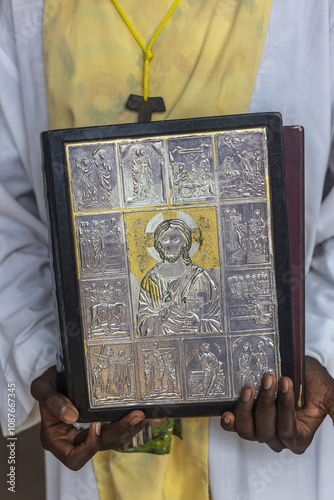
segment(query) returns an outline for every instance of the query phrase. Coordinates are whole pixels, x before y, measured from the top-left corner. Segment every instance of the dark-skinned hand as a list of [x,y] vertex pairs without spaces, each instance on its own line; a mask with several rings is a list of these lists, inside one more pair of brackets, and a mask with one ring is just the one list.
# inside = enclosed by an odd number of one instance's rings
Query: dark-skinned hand
[[41,440],[44,448],[54,454],[64,465],[73,470],[78,470],[82,467],[95,455],[97,451],[118,448],[125,444],[146,425],[160,425],[162,420],[146,420],[143,411],[134,410],[119,421],[101,426],[101,422],[94,422],[88,430],[78,430],[71,425],[80,417],[78,411],[67,397],[57,392],[56,383],[57,374],[56,367],[51,367],[42,375],[34,380],[31,385],[31,395],[39,402],[41,415]]
[[305,402],[304,407],[295,409],[294,390],[292,380],[286,377],[282,377],[279,382],[277,396],[275,401],[276,379],[274,374],[268,373],[264,374],[256,403],[254,401],[256,390],[251,386],[245,386],[242,390],[234,411],[224,413],[221,420],[221,424],[224,430],[237,432],[239,436],[247,440],[256,441],[266,444],[277,453],[286,448],[297,454],[303,453],[310,444],[316,431],[328,414],[334,422],[334,380],[320,363],[311,357],[306,357],[305,364]]

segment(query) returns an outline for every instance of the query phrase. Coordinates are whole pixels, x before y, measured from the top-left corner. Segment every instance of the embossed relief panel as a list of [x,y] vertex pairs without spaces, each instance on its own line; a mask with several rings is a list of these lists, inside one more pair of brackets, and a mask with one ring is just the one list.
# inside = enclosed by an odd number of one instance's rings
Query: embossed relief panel
[[264,198],[266,195],[266,177],[268,160],[265,129],[260,130],[244,131],[229,131],[215,135],[218,162],[220,167],[218,171],[219,189],[219,194],[222,199],[230,199],[239,198],[241,199],[259,197]]
[[249,330],[272,329],[276,326],[277,317],[276,312],[277,301],[273,292],[273,281],[271,268],[254,268],[241,271],[237,269],[233,271],[226,272],[226,289],[228,309],[229,326],[231,331],[245,331]]
[[122,175],[122,179],[124,203],[128,206],[155,205],[165,204],[166,200],[166,188],[164,176],[165,163],[163,141],[161,140],[147,140],[143,141],[123,141],[119,143],[117,153]]
[[74,211],[86,211],[104,209],[119,208],[119,197],[115,164],[115,146],[111,143],[95,144],[91,145],[68,146],[71,187]]
[[187,392],[187,398],[190,400],[218,400],[230,397],[230,369],[228,365],[228,350],[226,341],[226,337],[210,337],[199,339],[184,340],[183,345],[185,360],[184,367]]
[[164,340],[158,339],[155,341],[140,341],[135,343],[138,354],[138,366],[141,400],[152,403],[157,402],[171,401],[183,399],[182,378],[180,361],[179,342],[174,340]]
[[93,343],[88,346],[88,352],[89,388],[91,403],[93,407],[106,406],[118,406],[122,404],[133,404],[138,401],[135,377],[135,362],[132,343],[112,343],[107,341],[104,343]]
[[77,245],[80,267],[80,273],[82,277],[89,277],[93,278],[99,276],[125,274],[126,270],[127,253],[124,241],[124,237],[123,226],[120,213],[112,212],[114,213],[99,213],[87,215],[78,215],[75,217]]
[[84,330],[88,339],[99,338],[103,339],[117,337],[129,337],[132,332],[132,319],[129,301],[129,290],[127,278],[121,278],[97,280],[81,280],[80,285],[82,315],[84,326]]
[[261,334],[253,335],[246,334],[238,336],[231,335],[230,340],[230,347],[232,355],[233,396],[238,397],[241,389],[244,385],[253,385],[258,391],[262,376],[266,372],[278,373],[278,366],[279,358],[277,355],[277,336],[273,334],[265,333]]
[[268,219],[268,205],[265,203],[242,203],[244,204],[226,205],[222,205],[221,209],[224,231],[224,249],[225,261],[227,266],[258,264],[269,263],[271,258],[270,251],[271,246],[269,236],[269,231],[270,223]]
[[166,144],[170,170],[172,197],[173,203],[181,203],[193,201],[203,201],[212,200],[215,198],[217,191],[214,167],[214,158],[213,141],[212,136],[193,136],[191,137],[186,137],[167,139]]

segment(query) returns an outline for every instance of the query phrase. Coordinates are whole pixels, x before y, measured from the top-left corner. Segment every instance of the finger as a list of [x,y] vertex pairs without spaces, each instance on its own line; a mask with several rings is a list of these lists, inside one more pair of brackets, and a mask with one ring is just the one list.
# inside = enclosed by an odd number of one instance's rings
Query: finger
[[[296,453],[298,453],[296,421],[295,417],[294,396],[293,383],[288,377],[281,377],[279,384],[277,400],[277,436],[285,446]],[[304,451],[304,449],[300,452]]]
[[71,442],[63,440],[54,450],[50,450],[62,463],[72,470],[76,471],[82,468],[100,449],[101,422],[96,422],[91,425],[85,440],[75,447]]
[[[144,413],[142,412],[133,411],[119,422],[113,422],[109,424],[102,425],[101,436],[101,449],[106,450],[104,449],[118,448],[130,441],[132,437],[148,424],[149,420],[143,420]],[[88,431],[82,431],[74,438],[74,444],[79,444],[86,439]]]
[[238,435],[244,439],[251,440],[256,440],[255,434],[254,421],[252,413],[252,408],[255,396],[255,391],[254,387],[250,386],[245,386],[242,390],[234,411],[235,417],[235,427]]
[[262,378],[260,389],[258,395],[254,417],[256,434],[258,441],[267,443],[275,438],[276,428],[276,410],[275,397],[276,383],[277,383],[275,375],[270,373],[265,373]]
[[101,438],[101,443],[102,449],[106,449],[117,448],[121,447],[128,443],[134,435],[136,435],[139,431],[145,427],[145,421],[144,423],[145,416],[143,412],[139,411],[133,411],[118,422],[111,423],[106,425],[102,427]]
[[120,430],[124,430],[128,428],[133,427],[137,425],[142,422],[145,418],[145,413],[139,410],[136,410],[131,412],[116,423],[118,426]]
[[56,372],[55,367],[52,367],[39,377],[32,382],[31,387],[31,395],[56,418],[67,424],[73,423],[78,419],[79,415],[78,411],[69,399],[65,396],[57,392],[56,387]]
[[221,420],[221,425],[224,430],[232,432],[236,432],[235,423],[235,415],[231,412],[226,412],[222,415]]
[[280,451],[285,447],[276,435],[276,425],[277,415],[275,399],[275,395],[277,383],[277,380],[275,375],[271,373],[265,373],[262,378],[261,385],[257,399],[256,407],[254,416],[255,428],[255,432],[257,440],[262,443],[265,443],[276,452]]

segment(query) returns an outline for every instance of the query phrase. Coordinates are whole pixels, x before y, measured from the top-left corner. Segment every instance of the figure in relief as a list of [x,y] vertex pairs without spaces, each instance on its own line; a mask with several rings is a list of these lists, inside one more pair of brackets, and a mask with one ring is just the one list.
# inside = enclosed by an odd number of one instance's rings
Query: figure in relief
[[176,347],[161,347],[155,341],[152,348],[143,349],[143,367],[145,386],[144,392],[146,397],[152,397],[161,398],[161,396],[179,396],[177,389],[177,363],[173,353]]
[[173,181],[174,195],[178,198],[186,198],[191,197],[192,192],[190,188],[189,172],[185,169],[185,165],[181,163],[177,163],[175,167],[175,171]]
[[[204,342],[200,346],[191,356],[193,368],[188,370],[187,379],[189,394],[192,397],[210,398],[211,397],[226,395],[226,387],[224,371],[222,367],[223,363],[219,358],[222,353],[221,347],[215,343],[211,346],[208,342]],[[217,354],[213,353],[216,349]],[[197,357],[197,364],[195,361]]]
[[102,371],[104,366],[101,358],[100,356],[98,360],[96,363],[93,368],[93,389],[95,397],[99,397],[97,395],[97,391],[98,387],[100,387],[102,392],[103,392],[103,382]]
[[146,395],[150,394],[153,391],[154,387],[154,366],[152,361],[150,360],[148,351],[143,354],[144,358],[143,362],[144,368],[145,390]]
[[99,222],[95,219],[92,224],[91,240],[93,256],[93,268],[101,268],[102,263],[104,255],[104,239],[101,230]]
[[254,380],[255,379],[251,368],[252,360],[252,354],[251,345],[247,342],[245,342],[242,347],[242,351],[239,357],[238,362],[238,372],[239,384],[240,388],[247,384],[253,384]]
[[254,300],[251,306],[247,307],[253,312],[252,318],[257,325],[266,325],[269,323],[273,316],[271,312],[266,312],[263,304],[255,300]]
[[105,353],[106,351],[106,356],[105,356],[107,359],[103,367],[108,369],[107,381],[106,390],[107,394],[111,394],[113,385],[115,382],[116,369],[116,365],[117,361],[114,355],[114,351],[111,347],[107,347]]
[[154,370],[157,376],[158,382],[159,380],[159,385],[157,389],[159,391],[164,389],[163,384],[163,380],[165,372],[165,364],[161,350],[159,348],[157,343],[154,343],[153,347],[153,354],[154,360],[153,362],[154,366]]
[[131,394],[130,366],[132,363],[132,357],[126,358],[124,350],[120,350],[117,357],[116,364],[116,377],[115,375],[116,383],[116,387],[119,395],[124,397]]
[[233,157],[229,156],[226,156],[223,161],[223,164],[222,169],[224,174],[228,182],[234,181],[236,178],[240,177],[240,173],[236,168],[232,168],[234,164],[234,162]]
[[86,157],[76,160],[76,166],[79,172],[81,170],[82,188],[82,196],[80,206],[87,204],[93,204],[97,202],[97,189],[92,179],[91,175],[94,164],[91,160]]
[[154,187],[152,170],[151,163],[149,156],[146,154],[145,149],[141,147],[135,151],[135,157],[132,162],[132,170],[133,192],[133,197],[131,203],[142,201],[153,201],[159,198],[154,194]]
[[260,385],[263,374],[269,371],[269,367],[268,358],[264,350],[264,343],[261,339],[257,345],[257,352],[253,354],[256,361],[256,376],[258,384]]
[[95,163],[98,169],[98,179],[100,187],[100,202],[103,204],[109,204],[112,190],[111,185],[111,167],[109,162],[105,150],[100,149],[94,153],[98,153],[98,157],[95,159]]
[[90,247],[91,245],[90,238],[89,223],[87,228],[87,222],[81,221],[78,230],[78,235],[79,249],[82,271],[87,271],[90,267]]
[[246,180],[246,181],[251,182],[253,181],[253,169],[251,161],[253,158],[252,154],[244,150],[240,153],[236,153],[240,161],[240,165],[241,165],[243,169],[243,173]]
[[111,218],[110,225],[110,230],[108,234],[108,236],[113,237],[114,242],[118,245],[122,244],[121,243],[121,232],[119,227],[115,218]]
[[167,379],[168,384],[168,388],[171,392],[175,393],[176,391],[176,361],[175,361],[172,353],[171,352],[167,354],[167,358],[165,362]]
[[141,283],[137,319],[137,336],[159,336],[175,334],[213,332],[219,331],[220,325],[220,303],[217,287],[206,271],[192,262],[189,256],[192,240],[191,231],[185,222],[179,219],[170,219],[162,222],[158,225],[154,233],[154,246],[162,260],[146,273]]
[[249,248],[250,252],[257,255],[266,254],[266,248],[268,239],[265,233],[265,224],[263,218],[261,217],[261,213],[260,209],[255,209],[253,218],[249,222]]
[[218,359],[216,355],[210,350],[210,343],[203,343],[201,347],[201,353],[198,349],[198,357],[201,362],[202,368],[203,374],[204,372],[203,382],[204,396],[207,397],[211,391],[215,383],[220,369],[222,364]]
[[228,244],[228,248],[232,253],[232,260],[238,261],[238,260],[242,259],[245,254],[246,250],[245,236],[247,227],[245,222],[245,224],[242,223],[242,215],[234,209],[226,209],[225,213],[227,217],[228,225],[227,223]]

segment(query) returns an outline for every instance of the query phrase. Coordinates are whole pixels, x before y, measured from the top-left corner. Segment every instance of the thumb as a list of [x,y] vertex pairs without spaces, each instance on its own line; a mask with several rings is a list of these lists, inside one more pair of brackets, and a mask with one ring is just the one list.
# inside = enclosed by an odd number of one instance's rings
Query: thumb
[[50,412],[53,416],[67,424],[72,424],[78,419],[79,413],[71,401],[65,396],[57,391],[56,386],[56,380],[57,376],[56,367],[51,367],[43,374],[32,382],[31,387],[31,395],[39,402],[41,407],[43,407]]
[[235,415],[231,412],[226,412],[222,415],[221,420],[221,426],[224,430],[232,432],[236,432],[235,423]]

